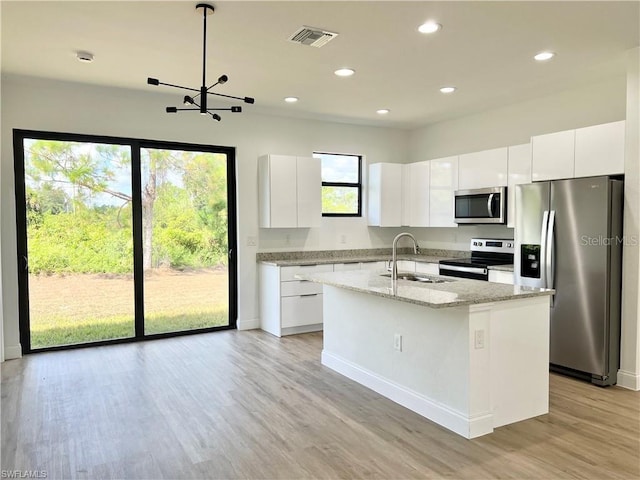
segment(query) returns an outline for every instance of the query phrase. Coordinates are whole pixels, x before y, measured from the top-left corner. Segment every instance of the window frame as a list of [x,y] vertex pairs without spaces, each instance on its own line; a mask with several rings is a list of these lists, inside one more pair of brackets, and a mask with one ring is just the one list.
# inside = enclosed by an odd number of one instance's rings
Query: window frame
[[[362,177],[363,177],[362,173],[363,155],[321,151],[314,151],[312,156],[319,155],[337,155],[353,157],[358,157],[358,176],[357,183],[349,182],[328,182],[322,181],[322,187],[344,187],[357,188],[357,213],[329,213],[321,212],[322,217],[362,217]],[[321,167],[321,173],[322,171],[322,165]]]

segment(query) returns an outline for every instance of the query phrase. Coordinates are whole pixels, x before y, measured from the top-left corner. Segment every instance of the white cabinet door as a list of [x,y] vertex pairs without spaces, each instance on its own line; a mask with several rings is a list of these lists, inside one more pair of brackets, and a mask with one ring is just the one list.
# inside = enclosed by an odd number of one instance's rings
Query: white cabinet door
[[569,130],[543,135],[531,137],[532,151],[532,177],[533,181],[537,181],[574,178],[575,148],[575,130]]
[[509,284],[514,285],[514,276],[513,272],[493,270],[489,270],[489,279],[488,277],[489,282],[500,283],[505,284]]
[[507,186],[507,166],[508,152],[506,147],[488,150],[460,155],[458,162],[458,189],[463,190],[502,186]]
[[415,269],[416,273],[421,273],[437,275],[439,274],[439,264],[435,263],[427,263],[416,261],[415,264]]
[[531,183],[532,179],[531,170],[531,143],[517,145],[508,147],[508,165],[507,214],[507,226],[511,228],[515,228],[515,222],[517,213],[515,207],[515,197],[516,185]]
[[297,227],[297,181],[296,177],[297,161],[296,156],[272,155],[266,155],[259,158],[259,168],[260,228],[292,228]]
[[424,161],[403,165],[403,203],[402,207],[403,223],[404,226],[420,227],[429,227],[429,199],[430,177],[430,162]]
[[429,161],[430,169],[429,214],[430,226],[435,227],[458,227],[454,220],[454,193],[458,188],[458,157],[454,156]]
[[368,224],[371,226],[379,226],[383,227],[387,226],[396,227],[401,226],[402,220],[402,164],[380,163],[369,165],[368,188]]
[[625,121],[621,121],[577,129],[575,135],[575,177],[583,177],[620,174],[624,174],[625,128]]
[[297,218],[297,226],[306,228],[313,227],[319,227],[321,222],[322,212],[321,198],[322,192],[321,169],[321,159],[310,157],[297,157],[296,162]]

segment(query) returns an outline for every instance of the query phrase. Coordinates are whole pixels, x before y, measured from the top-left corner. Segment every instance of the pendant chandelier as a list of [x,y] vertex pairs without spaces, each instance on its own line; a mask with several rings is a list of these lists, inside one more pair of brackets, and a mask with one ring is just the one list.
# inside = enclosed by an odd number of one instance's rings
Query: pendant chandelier
[[156,78],[148,77],[147,84],[157,86],[162,85],[181,89],[198,93],[195,95],[185,95],[183,100],[184,106],[194,106],[190,108],[166,107],[166,113],[176,113],[179,111],[197,111],[203,115],[210,115],[215,121],[220,121],[221,117],[214,111],[230,111],[233,113],[238,113],[242,112],[242,106],[232,106],[228,108],[208,108],[208,95],[212,95],[239,100],[249,104],[253,104],[255,100],[250,97],[238,97],[209,91],[214,87],[225,84],[228,80],[227,74],[220,76],[215,83],[208,87],[206,81],[206,64],[207,16],[214,12],[214,7],[209,4],[200,3],[196,5],[196,11],[202,11],[203,25],[203,43],[202,66],[202,84],[199,89],[161,82]]

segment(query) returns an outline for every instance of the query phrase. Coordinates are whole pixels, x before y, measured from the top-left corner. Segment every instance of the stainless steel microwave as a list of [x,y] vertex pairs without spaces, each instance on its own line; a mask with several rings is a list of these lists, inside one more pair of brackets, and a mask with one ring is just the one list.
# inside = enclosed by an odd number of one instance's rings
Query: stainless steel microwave
[[506,195],[507,187],[494,187],[488,188],[456,191],[454,198],[454,206],[455,222],[459,224],[505,224],[507,213],[507,199]]

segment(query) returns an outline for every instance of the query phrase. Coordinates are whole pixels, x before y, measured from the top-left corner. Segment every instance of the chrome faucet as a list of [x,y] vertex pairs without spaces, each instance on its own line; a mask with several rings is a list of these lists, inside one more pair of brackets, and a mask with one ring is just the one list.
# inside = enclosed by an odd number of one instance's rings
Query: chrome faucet
[[418,246],[417,242],[415,238],[411,233],[404,232],[399,234],[394,238],[392,248],[392,256],[391,275],[392,281],[396,282],[397,278],[397,246],[398,240],[404,236],[411,238],[413,242],[414,253],[417,254],[418,252]]

